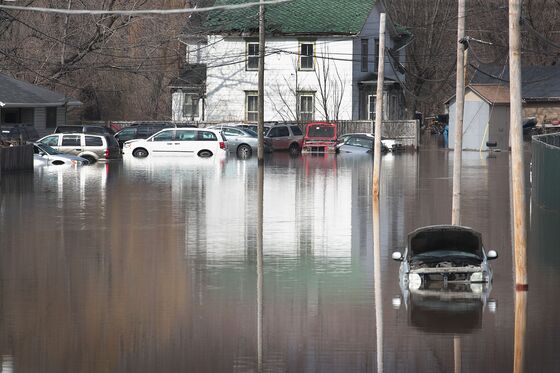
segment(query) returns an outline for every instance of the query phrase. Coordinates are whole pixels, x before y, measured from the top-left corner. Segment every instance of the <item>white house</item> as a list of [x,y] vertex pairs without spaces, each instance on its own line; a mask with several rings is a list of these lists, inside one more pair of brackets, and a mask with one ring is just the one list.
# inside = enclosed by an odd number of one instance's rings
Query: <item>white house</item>
[[[382,3],[369,0],[353,0],[347,3],[336,0],[294,0],[290,2],[266,6],[265,121],[357,120],[374,118],[379,34],[379,14],[384,11]],[[253,7],[240,10],[212,11],[204,23],[207,39],[192,38],[187,41],[187,65],[178,78],[171,83],[173,119],[179,121],[198,120],[212,122],[257,122],[258,28],[258,8]],[[405,58],[404,47],[411,34],[400,32],[388,18],[386,45],[388,50],[385,68],[385,119],[404,119],[404,97],[400,82],[404,80],[403,70],[400,65]],[[225,0],[217,0],[216,4],[226,3]]]

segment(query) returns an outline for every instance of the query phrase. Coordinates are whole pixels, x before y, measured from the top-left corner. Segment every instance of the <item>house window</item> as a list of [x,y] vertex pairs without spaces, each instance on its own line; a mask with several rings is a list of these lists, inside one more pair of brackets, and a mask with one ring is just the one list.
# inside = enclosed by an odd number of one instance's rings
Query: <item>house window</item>
[[246,92],[246,121],[249,122],[257,122],[258,120],[258,97],[257,92],[251,91],[250,92]]
[[376,95],[368,95],[368,120],[375,120],[376,106]]
[[57,125],[57,108],[55,107],[48,107],[46,110],[46,128],[55,128]]
[[306,123],[312,122],[314,119],[315,106],[314,97],[314,93],[298,93],[298,118],[301,122]]
[[250,42],[248,43],[247,44],[247,52],[246,69],[249,70],[256,70],[258,69],[259,61],[259,43]]
[[368,43],[368,39],[362,39],[361,42],[361,71],[363,72],[367,72],[368,70],[369,58]]
[[300,57],[300,70],[314,70],[314,43],[300,43],[299,51]]
[[199,117],[199,94],[185,93],[184,96],[183,113],[183,117],[189,119],[193,120]]
[[375,38],[375,43],[374,60],[374,71],[377,71],[378,69],[378,65],[379,43],[379,39],[377,38]]

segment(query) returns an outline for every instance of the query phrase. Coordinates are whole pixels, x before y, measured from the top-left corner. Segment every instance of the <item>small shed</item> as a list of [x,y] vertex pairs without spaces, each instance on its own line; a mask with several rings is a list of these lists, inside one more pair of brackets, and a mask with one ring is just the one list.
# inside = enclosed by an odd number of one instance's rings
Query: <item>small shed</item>
[[7,75],[0,73],[0,125],[33,125],[41,136],[42,135],[52,131],[58,125],[62,125],[66,124],[66,115],[68,107],[80,106],[82,103],[55,91],[23,81],[15,79]]
[[[509,149],[510,108],[509,101],[510,94],[507,86],[496,84],[480,85],[470,85],[465,88],[465,101],[463,121],[463,150],[472,150],[481,151],[490,150],[487,146],[487,142],[496,143],[496,149],[505,150]],[[456,101],[455,95],[446,102],[449,109],[449,149],[454,149],[456,122],[455,124]]]

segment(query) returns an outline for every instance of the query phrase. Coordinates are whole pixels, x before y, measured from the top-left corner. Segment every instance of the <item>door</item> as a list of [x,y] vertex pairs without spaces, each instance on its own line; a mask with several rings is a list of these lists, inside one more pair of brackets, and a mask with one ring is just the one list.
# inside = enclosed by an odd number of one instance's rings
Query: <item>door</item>
[[290,146],[289,131],[286,126],[278,126],[276,127],[272,127],[269,132],[268,136],[272,141],[272,146],[274,150],[281,149],[286,149]]
[[83,149],[82,142],[82,135],[76,134],[63,134],[62,139],[60,145],[58,149],[60,152],[70,154],[77,155],[81,153]]
[[155,135],[149,142],[149,147],[148,151],[150,151],[156,154],[171,154],[177,150],[179,144],[175,140],[175,130],[169,130],[167,131],[163,131]]
[[198,131],[187,129],[180,129],[176,131],[176,139],[178,144],[177,147],[177,151],[184,155],[191,155],[198,151],[197,146],[198,135]]

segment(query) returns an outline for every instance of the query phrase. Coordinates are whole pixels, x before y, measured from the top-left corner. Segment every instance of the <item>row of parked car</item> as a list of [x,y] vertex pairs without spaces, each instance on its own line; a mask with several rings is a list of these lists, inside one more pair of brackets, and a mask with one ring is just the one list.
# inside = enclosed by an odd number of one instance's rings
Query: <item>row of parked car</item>
[[[91,125],[75,126],[70,125],[57,127],[53,133],[37,140],[35,148],[36,157],[47,162],[61,162],[60,153],[80,157],[80,159],[71,159],[66,161],[84,164],[121,158],[123,154],[129,154],[135,157],[142,158],[154,154],[192,154],[204,158],[231,152],[242,158],[249,158],[257,151],[258,143],[257,125],[249,124],[233,124],[215,125],[204,128],[198,128],[193,125],[171,125],[167,123],[150,123],[136,124],[114,133],[111,128]],[[337,127],[335,123],[314,122],[307,124],[303,132],[297,124],[288,124],[264,125],[265,152],[280,150],[287,150],[295,154],[302,153],[372,153],[375,136],[365,133],[345,134],[337,137]],[[382,139],[383,151],[399,150],[398,145],[394,141]],[[26,132],[27,140],[31,140],[32,134]],[[33,128],[22,127],[27,131],[37,131]],[[21,138],[23,130],[19,128]]]

